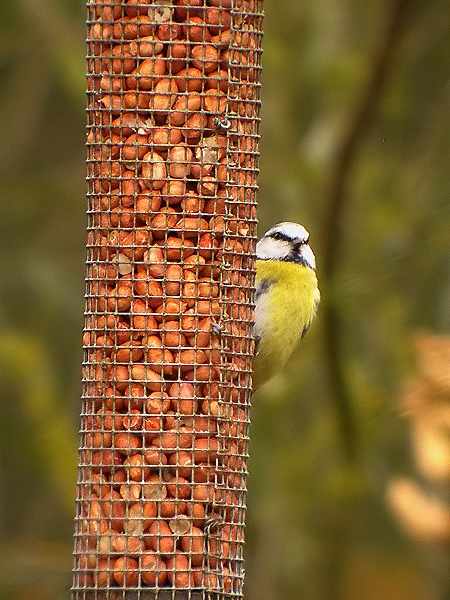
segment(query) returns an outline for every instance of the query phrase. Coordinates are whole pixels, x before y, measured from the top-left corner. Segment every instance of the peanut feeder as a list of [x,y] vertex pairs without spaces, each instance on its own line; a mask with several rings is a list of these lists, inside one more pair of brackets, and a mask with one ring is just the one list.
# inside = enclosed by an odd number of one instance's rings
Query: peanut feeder
[[72,598],[77,599],[162,598],[243,598],[243,560],[249,413],[253,343],[252,336],[260,95],[262,0],[165,0],[92,0],[87,3],[87,156],[88,224],[80,462],[77,490]]

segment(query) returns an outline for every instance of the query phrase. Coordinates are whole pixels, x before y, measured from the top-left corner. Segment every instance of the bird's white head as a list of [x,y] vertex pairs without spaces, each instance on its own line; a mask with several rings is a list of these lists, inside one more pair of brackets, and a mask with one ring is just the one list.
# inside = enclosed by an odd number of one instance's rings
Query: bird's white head
[[309,244],[309,232],[300,224],[289,222],[284,222],[276,225],[267,231],[257,244],[256,251],[258,260],[276,260],[290,262],[304,265],[312,269],[316,268],[315,256]]

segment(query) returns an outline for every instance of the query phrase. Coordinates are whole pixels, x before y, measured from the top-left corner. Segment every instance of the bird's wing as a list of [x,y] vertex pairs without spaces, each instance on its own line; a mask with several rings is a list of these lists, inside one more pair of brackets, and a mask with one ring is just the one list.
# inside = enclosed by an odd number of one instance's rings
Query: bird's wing
[[307,334],[309,330],[315,315],[316,315],[320,301],[320,292],[318,288],[316,288],[315,292],[314,290],[313,305],[314,309],[313,310],[313,314],[310,321],[307,323],[301,332],[301,340]]
[[263,321],[264,317],[264,296],[269,290],[271,286],[274,282],[274,279],[269,278],[265,278],[257,282],[255,297],[256,309],[256,316],[254,328],[253,332],[255,340],[255,357],[258,353],[262,334]]
[[258,302],[262,295],[266,293],[270,287],[274,282],[274,279],[269,278],[265,278],[265,279],[260,280],[257,284],[255,296],[255,301]]

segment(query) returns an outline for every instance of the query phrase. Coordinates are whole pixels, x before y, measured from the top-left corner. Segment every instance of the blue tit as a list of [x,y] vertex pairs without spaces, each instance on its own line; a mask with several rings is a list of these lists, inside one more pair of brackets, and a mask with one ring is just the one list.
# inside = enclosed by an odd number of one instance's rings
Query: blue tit
[[285,222],[270,228],[257,243],[256,252],[257,256],[256,267],[256,301],[254,334],[256,342],[256,348],[254,370],[254,390],[258,388],[283,369],[299,342],[307,332],[316,314],[320,299],[320,295],[316,273],[315,256],[309,244],[309,233],[301,224]]

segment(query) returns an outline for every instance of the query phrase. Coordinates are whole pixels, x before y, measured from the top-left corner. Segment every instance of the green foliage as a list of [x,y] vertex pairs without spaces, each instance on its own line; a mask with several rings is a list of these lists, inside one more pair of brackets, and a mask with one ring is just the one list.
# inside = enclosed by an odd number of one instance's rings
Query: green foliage
[[66,407],[59,401],[63,396],[62,391],[56,389],[54,377],[46,360],[44,348],[37,341],[13,334],[6,333],[0,337],[0,364],[3,372],[19,386],[17,392],[20,400],[19,413],[28,432],[28,439],[38,467],[45,465],[45,473],[63,508],[70,512],[73,507],[73,494],[74,476],[77,462],[74,449],[76,441],[73,431],[73,424],[67,414]]

